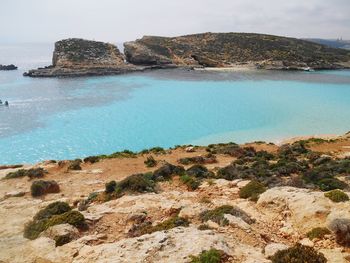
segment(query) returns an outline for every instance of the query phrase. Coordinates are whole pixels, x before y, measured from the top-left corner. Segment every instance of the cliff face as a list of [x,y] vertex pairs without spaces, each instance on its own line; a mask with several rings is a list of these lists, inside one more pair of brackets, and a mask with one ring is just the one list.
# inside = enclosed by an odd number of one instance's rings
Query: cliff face
[[124,55],[120,52],[116,46],[108,43],[87,40],[74,38],[75,39],[68,39],[59,41],[55,43],[55,48],[53,54],[52,66],[36,69],[38,70],[31,70],[24,75],[35,77],[46,77],[69,76],[105,75],[126,73],[125,72],[138,70],[139,68],[124,62]]
[[241,63],[256,63],[258,67],[285,68],[298,68],[302,67],[325,68],[334,68],[341,67],[341,64],[350,60],[350,53],[345,50],[341,50],[328,47],[318,44],[298,39],[275,36],[258,34],[238,33],[205,33],[171,38],[147,36],[132,42],[125,43],[125,53],[127,61],[134,64],[141,65],[165,65],[174,64],[180,66],[192,66],[223,67],[230,66]]
[[120,52],[116,46],[108,43],[78,39],[67,39],[56,42],[51,66],[28,71],[24,76],[45,77],[104,75],[118,74],[155,68],[186,67],[232,67],[244,64],[257,68],[274,69],[304,69],[309,67],[316,69],[332,69],[350,67],[350,51],[337,49],[298,39],[258,34],[236,33],[205,33],[171,38],[163,37],[147,36],[135,41],[125,43],[125,55]]
[[124,64],[124,58],[123,54],[119,51],[117,47],[111,44],[102,42],[84,40],[82,39],[65,39],[67,40],[62,40],[55,43],[55,49],[53,55],[53,59],[52,64],[56,67],[70,67],[74,66],[95,67],[107,66],[116,67]]

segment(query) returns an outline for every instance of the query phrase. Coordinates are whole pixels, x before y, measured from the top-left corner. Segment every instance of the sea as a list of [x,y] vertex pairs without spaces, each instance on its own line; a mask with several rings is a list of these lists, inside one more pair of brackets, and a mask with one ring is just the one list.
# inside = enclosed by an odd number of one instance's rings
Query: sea
[[9,102],[9,107],[0,106],[0,164],[35,163],[44,160],[56,160],[82,158],[90,155],[107,154],[126,149],[137,151],[156,146],[168,148],[177,145],[206,145],[211,143],[260,141],[277,142],[285,138],[306,135],[335,134],[344,134],[350,130],[350,70],[305,72],[287,71],[241,71],[219,72],[178,70],[160,70],[114,76],[67,78],[31,78],[22,76],[23,72],[34,68],[50,65],[53,49],[53,43],[33,43],[17,44],[0,44],[0,64],[15,64],[20,68],[16,71],[0,71],[0,100]]

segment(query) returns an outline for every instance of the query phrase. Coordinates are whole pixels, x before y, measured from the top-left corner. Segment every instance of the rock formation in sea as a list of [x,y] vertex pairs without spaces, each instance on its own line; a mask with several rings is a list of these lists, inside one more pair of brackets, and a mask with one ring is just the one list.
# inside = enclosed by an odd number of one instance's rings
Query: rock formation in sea
[[0,70],[6,71],[5,70],[7,71],[10,70],[17,70],[17,66],[13,65],[14,64],[6,65],[1,65],[0,63]]
[[350,52],[345,50],[337,49],[299,39],[268,35],[248,33],[206,33],[175,37],[166,37],[146,36],[141,39],[131,42],[124,43],[126,59],[131,63],[138,65],[163,65],[174,64],[179,66],[206,67],[230,67],[240,64],[252,64],[259,68],[274,69],[304,69],[308,67],[316,69],[330,69],[341,68],[345,66],[350,66]]
[[313,69],[336,69],[350,67],[350,51],[333,48],[303,40],[269,35],[241,33],[204,33],[170,38],[166,37],[146,36],[135,41],[124,43],[125,55],[120,52],[116,46],[108,43],[78,39],[69,39],[58,41],[55,45],[52,65],[47,67],[29,71],[24,74],[25,76],[38,77],[105,75],[118,74],[156,68],[193,68],[212,67],[216,68],[245,66],[253,68],[298,70]]
[[55,48],[53,54],[52,65],[44,68],[40,68],[35,70],[31,70],[23,75],[25,76],[38,77],[78,76],[99,75],[119,74],[138,70],[142,68],[126,63],[124,60],[124,56],[115,45],[108,43],[87,40],[75,38],[58,41],[55,44]]

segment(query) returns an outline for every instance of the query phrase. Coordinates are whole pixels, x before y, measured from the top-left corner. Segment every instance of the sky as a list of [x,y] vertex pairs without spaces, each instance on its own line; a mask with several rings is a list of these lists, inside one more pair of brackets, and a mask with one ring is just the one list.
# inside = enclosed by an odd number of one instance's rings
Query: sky
[[76,37],[112,42],[121,42],[138,39],[145,35],[173,36],[203,32],[252,32],[304,38],[337,38],[350,39],[350,0],[291,0],[287,1],[279,0],[0,0],[0,42],[53,42],[63,38]]

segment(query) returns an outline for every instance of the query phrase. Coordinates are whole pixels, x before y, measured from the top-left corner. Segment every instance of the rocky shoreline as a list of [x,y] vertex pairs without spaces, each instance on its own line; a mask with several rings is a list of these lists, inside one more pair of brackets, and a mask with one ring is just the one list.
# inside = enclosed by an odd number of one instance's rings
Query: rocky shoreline
[[137,153],[129,151],[118,152],[110,155],[91,156],[82,160],[48,161],[28,166],[3,166],[0,170],[0,214],[0,262],[44,262],[48,263],[69,262],[117,262],[202,263],[201,258],[214,257],[219,260],[208,262],[276,263],[280,262],[287,263],[291,258],[303,262],[324,262],[341,263],[350,261],[350,217],[349,210],[350,180],[350,133],[329,139],[311,138],[279,146],[270,143],[258,142],[239,145],[233,143],[208,145],[207,147],[179,146],[168,150],[157,147]]
[[0,71],[1,71],[17,70],[18,68],[18,67],[12,64],[8,65],[1,65],[0,63]]
[[38,77],[63,77],[113,75],[155,69],[174,68],[198,69],[207,67],[214,68],[234,68],[246,65],[255,69],[280,70],[309,70],[350,68],[350,52],[345,50],[331,48],[303,40],[291,38],[257,34],[229,33],[205,33],[171,38],[147,36],[135,41],[124,43],[124,54],[114,45],[106,43],[81,39],[67,39],[56,42],[52,65],[44,68],[29,70],[23,76]]

